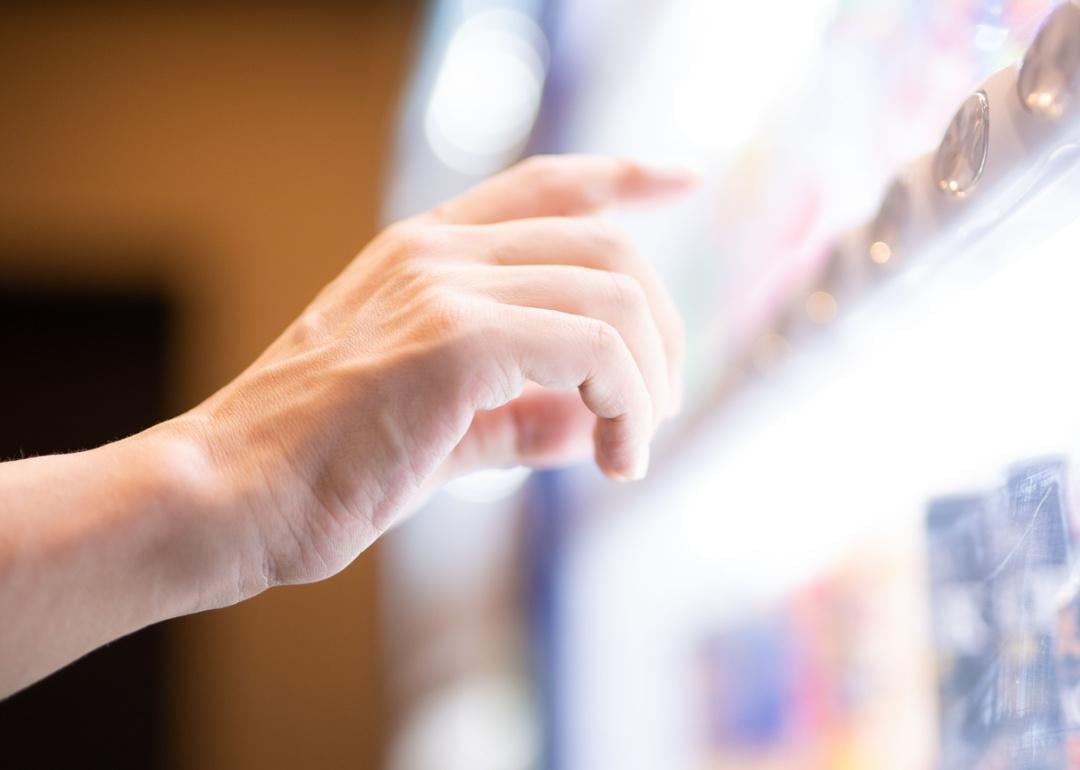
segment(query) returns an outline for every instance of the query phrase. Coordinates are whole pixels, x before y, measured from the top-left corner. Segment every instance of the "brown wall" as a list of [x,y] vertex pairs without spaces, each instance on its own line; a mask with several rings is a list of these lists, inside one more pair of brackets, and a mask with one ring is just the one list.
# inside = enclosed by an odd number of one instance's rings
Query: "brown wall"
[[[15,275],[63,283],[164,284],[177,300],[179,326],[173,365],[176,409],[192,404],[240,370],[376,230],[380,182],[386,167],[393,118],[419,10],[416,0],[365,4],[174,8],[74,4],[6,14],[0,29],[0,280]],[[375,554],[367,554],[341,576],[321,585],[273,591],[245,605],[180,621],[171,634],[171,752],[177,768],[377,767],[384,729],[376,620]]]

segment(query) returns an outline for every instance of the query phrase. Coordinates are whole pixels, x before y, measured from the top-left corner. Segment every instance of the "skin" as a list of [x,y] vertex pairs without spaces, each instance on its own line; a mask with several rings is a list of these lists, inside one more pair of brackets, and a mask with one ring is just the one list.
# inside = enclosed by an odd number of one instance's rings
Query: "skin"
[[166,618],[236,603],[277,585],[317,581],[338,573],[445,480],[481,468],[515,464],[550,468],[593,454],[599,467],[614,480],[644,477],[650,441],[660,421],[678,410],[683,333],[679,316],[657,277],[618,230],[590,216],[613,204],[670,197],[693,185],[692,174],[618,159],[565,155],[533,158],[416,218],[393,225],[371,242],[248,369],[202,404],[141,434],[85,452],[0,463],[0,697],[16,691],[110,640]]

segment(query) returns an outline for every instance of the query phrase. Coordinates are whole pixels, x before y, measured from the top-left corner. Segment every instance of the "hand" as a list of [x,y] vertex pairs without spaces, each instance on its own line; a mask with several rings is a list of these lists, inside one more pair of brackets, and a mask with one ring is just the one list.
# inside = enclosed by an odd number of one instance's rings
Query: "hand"
[[575,460],[592,451],[599,466],[612,479],[637,479],[646,473],[650,440],[660,420],[678,408],[683,340],[682,322],[658,279],[622,234],[602,221],[584,216],[617,202],[660,198],[685,190],[695,181],[688,172],[653,169],[625,160],[570,156],[532,158],[432,211],[393,226],[376,238],[249,369],[200,406],[163,427],[197,445],[214,479],[208,539],[219,571],[240,570],[210,603],[232,603],[274,584],[313,581],[338,572],[437,484],[480,467],[513,465],[550,466]]

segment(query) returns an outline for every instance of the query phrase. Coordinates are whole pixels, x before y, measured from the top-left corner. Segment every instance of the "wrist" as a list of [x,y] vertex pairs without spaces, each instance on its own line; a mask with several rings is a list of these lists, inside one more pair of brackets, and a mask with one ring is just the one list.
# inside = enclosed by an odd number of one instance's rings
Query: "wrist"
[[149,562],[152,578],[162,589],[166,618],[229,605],[259,593],[267,587],[257,539],[249,530],[246,517],[238,516],[237,497],[228,473],[217,462],[198,419],[184,415],[97,451],[116,451],[115,461],[128,469],[129,493],[137,499],[132,506],[148,518],[143,554]]
[[[0,544],[0,611],[18,619],[0,637],[0,698],[100,645],[158,621],[233,602],[256,591],[240,567],[241,539],[231,537],[214,472],[197,442],[173,425],[165,424],[135,436],[85,452],[44,456],[0,464],[0,514],[5,522]],[[56,634],[57,621],[63,619],[64,634]]]

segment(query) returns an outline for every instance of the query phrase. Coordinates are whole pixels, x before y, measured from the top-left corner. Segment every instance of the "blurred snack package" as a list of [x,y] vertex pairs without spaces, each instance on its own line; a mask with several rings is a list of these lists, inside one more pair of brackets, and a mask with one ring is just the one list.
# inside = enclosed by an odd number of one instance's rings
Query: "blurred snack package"
[[914,536],[875,543],[856,557],[776,606],[747,617],[739,624],[703,636],[698,656],[705,723],[705,768],[929,768],[933,751],[932,670],[918,554]]
[[927,517],[927,545],[939,709],[939,767],[943,770],[1004,767],[1014,769],[1046,770],[1076,767],[1077,719],[1073,649],[1077,647],[1077,595],[1074,571],[1075,530],[1071,520],[1065,461],[1051,458],[1012,467],[1002,487],[981,495],[940,498],[930,504]]
[[869,545],[856,557],[776,605],[744,616],[739,622],[703,634],[696,656],[705,768],[937,768],[941,770],[1062,770],[1080,767],[1080,573],[1075,564],[1076,538],[1065,460],[1053,458],[1012,466],[1000,486],[984,492],[938,497],[928,504],[923,537],[889,538]]

